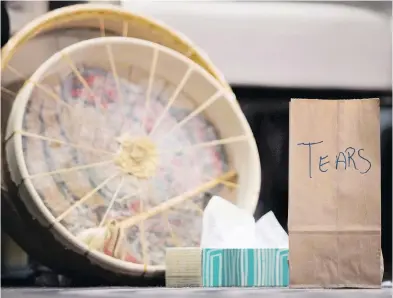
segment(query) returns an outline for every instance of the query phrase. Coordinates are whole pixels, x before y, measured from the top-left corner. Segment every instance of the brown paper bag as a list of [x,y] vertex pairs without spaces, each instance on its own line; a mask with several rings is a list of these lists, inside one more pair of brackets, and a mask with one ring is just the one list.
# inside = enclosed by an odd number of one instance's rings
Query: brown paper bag
[[379,99],[349,100],[321,100],[295,99],[290,102],[289,193],[289,212],[288,216],[289,244],[290,287],[320,287],[339,288],[344,287],[377,288],[381,286],[380,260],[381,256],[380,229],[381,222],[380,215],[380,136]]

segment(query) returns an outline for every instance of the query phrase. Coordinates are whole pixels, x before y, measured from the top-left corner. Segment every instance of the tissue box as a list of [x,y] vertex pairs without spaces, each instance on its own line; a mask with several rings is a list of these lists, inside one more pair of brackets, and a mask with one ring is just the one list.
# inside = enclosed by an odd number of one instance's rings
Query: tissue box
[[169,287],[286,287],[289,283],[288,254],[288,249],[229,249],[171,248],[167,249],[166,262],[166,285]]

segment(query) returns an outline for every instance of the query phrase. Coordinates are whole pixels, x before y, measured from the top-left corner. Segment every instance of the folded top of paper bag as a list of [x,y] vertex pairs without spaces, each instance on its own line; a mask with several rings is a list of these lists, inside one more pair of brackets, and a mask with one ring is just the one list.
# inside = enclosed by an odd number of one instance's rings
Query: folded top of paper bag
[[269,212],[263,216],[256,222],[251,214],[218,196],[213,196],[204,210],[201,244],[201,248],[288,248],[288,235],[278,222],[273,213]]

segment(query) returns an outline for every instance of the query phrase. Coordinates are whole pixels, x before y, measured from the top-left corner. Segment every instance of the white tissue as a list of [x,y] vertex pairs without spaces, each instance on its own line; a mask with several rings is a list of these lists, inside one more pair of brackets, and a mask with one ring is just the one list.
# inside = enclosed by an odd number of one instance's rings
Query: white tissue
[[260,218],[255,224],[256,228],[256,244],[257,248],[278,248],[287,249],[289,245],[288,235],[279,223],[276,218],[273,212],[271,211]]
[[242,209],[218,196],[213,196],[204,210],[201,243],[201,248],[288,248],[288,236],[279,223],[272,212],[267,213],[256,222],[252,216]]
[[218,196],[211,197],[211,199],[205,209],[203,216],[203,222],[201,243],[201,247],[210,248],[246,248],[254,245],[255,237],[255,221],[248,213]]

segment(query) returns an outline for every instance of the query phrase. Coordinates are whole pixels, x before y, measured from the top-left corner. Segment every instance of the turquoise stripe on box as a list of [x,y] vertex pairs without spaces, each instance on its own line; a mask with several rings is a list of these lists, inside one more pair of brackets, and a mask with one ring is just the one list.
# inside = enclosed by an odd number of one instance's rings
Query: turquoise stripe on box
[[202,256],[202,282],[204,287],[283,287],[288,286],[289,282],[288,255],[288,249],[203,249]]

